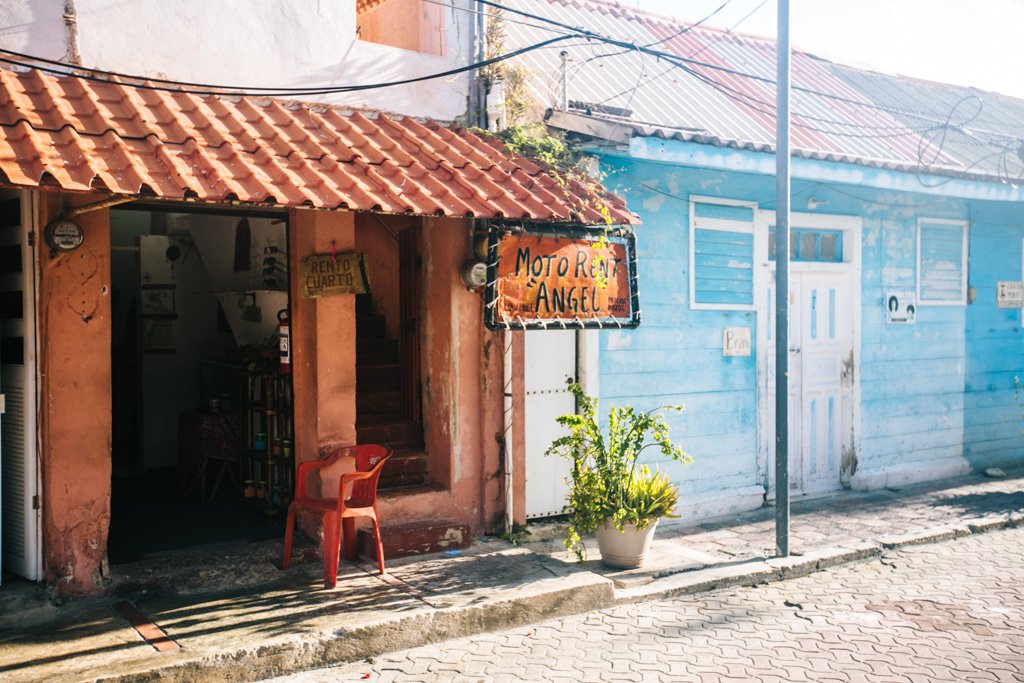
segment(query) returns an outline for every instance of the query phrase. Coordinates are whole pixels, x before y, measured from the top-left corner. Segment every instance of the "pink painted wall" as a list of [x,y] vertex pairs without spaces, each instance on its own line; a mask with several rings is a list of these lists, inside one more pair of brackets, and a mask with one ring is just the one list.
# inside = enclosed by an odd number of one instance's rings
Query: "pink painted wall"
[[337,253],[355,250],[355,215],[348,212],[329,212],[293,208],[289,213],[289,247],[291,290],[291,319],[293,339],[293,381],[296,463],[315,459],[335,446],[352,444],[356,442],[355,419],[356,355],[355,298],[352,294],[311,299],[301,296],[300,265],[303,256],[332,252],[332,240]]
[[400,303],[398,234],[420,219],[407,216],[382,216],[370,214],[356,214],[355,219],[356,250],[363,253],[374,311],[385,316],[386,329],[389,337],[397,338],[399,334]]
[[426,449],[430,457],[430,476],[443,490],[388,497],[379,505],[382,522],[389,525],[445,519],[468,524],[474,533],[494,528],[504,514],[497,438],[502,432],[501,350],[499,336],[483,327],[483,294],[466,290],[459,277],[459,267],[469,255],[470,223],[464,220],[423,218],[423,299],[425,307],[421,341],[423,357],[423,407]]
[[[37,240],[39,279],[38,300],[40,424],[44,564],[45,580],[64,596],[96,593],[102,588],[110,514],[111,463],[110,246],[109,210],[97,210],[75,218],[84,231],[84,243],[75,251],[54,256],[41,238]],[[39,209],[35,234],[41,236],[43,227],[61,213],[61,196],[49,193],[35,194]],[[94,195],[63,196],[64,206],[73,206],[103,199]]]

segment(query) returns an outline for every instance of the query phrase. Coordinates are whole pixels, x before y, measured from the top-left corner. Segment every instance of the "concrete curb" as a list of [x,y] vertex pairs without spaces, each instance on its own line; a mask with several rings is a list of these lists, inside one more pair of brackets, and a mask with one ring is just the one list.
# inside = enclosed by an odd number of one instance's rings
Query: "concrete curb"
[[842,547],[826,548],[810,553],[783,558],[755,559],[727,566],[719,565],[671,575],[637,587],[617,589],[615,593],[615,604],[629,604],[689,595],[738,586],[751,586],[805,576],[816,572],[881,556],[886,552],[907,547],[948,541],[976,534],[1024,526],[1024,515],[1010,515],[1000,519],[989,519],[928,529],[918,532],[880,537],[877,542],[867,541]]
[[470,606],[443,608],[430,612],[422,612],[354,629],[291,636],[266,645],[250,646],[147,667],[137,671],[100,674],[93,680],[106,683],[134,683],[154,681],[189,682],[254,681],[316,668],[352,662],[386,653],[477,634],[605,608],[614,604],[613,585],[610,580],[589,572],[571,575],[571,580],[552,581],[553,586],[537,586],[518,591],[514,598],[489,600]]

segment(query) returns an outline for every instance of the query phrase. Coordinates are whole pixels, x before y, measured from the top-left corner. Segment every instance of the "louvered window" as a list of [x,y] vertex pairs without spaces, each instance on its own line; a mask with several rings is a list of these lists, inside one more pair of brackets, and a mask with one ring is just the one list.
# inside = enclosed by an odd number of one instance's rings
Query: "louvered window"
[[968,225],[966,221],[928,218],[920,218],[918,222],[917,275],[917,298],[919,305],[966,305],[967,293]]
[[754,237],[754,205],[747,202],[719,199],[691,198],[690,235],[690,307],[697,309],[751,309],[754,303],[753,284]]

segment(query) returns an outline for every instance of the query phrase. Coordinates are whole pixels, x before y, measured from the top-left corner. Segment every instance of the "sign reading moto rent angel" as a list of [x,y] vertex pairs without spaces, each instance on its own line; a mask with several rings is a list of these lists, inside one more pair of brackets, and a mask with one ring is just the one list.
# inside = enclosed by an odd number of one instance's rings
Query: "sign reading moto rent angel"
[[635,237],[630,231],[619,234],[591,233],[548,233],[491,231],[488,245],[488,276],[485,323],[489,329],[548,329],[631,328],[639,325],[640,319],[635,256]]

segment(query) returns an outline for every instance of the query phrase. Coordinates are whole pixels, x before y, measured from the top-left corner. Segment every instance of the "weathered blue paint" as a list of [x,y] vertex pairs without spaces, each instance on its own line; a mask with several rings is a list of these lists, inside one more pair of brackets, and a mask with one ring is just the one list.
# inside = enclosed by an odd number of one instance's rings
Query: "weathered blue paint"
[[1021,326],[1021,310],[996,308],[996,283],[1001,280],[1021,280],[1023,271],[1021,259],[1024,246],[1024,215],[1019,206],[984,205],[973,211],[970,232],[970,256],[969,283],[977,297],[967,310],[967,346],[970,350],[965,375],[965,454],[976,469],[1024,461],[1024,441],[1022,437],[1024,410],[1020,404],[1024,397],[1014,398],[1014,377],[1024,380],[1024,330]]
[[[861,243],[841,245],[860,252],[860,367],[853,369],[859,385],[859,422],[856,435],[856,474],[882,473],[878,482],[928,479],[951,463],[966,461],[975,467],[1024,464],[1024,419],[1013,395],[1013,377],[1024,379],[1024,336],[1020,311],[996,309],[996,281],[1022,279],[1021,251],[1024,240],[1024,195],[1017,188],[995,188],[966,181],[950,181],[943,197],[922,186],[915,176],[861,167],[836,169],[834,164],[805,161],[794,166],[793,210],[806,212],[811,197],[821,213],[861,217]],[[660,140],[659,150],[675,150],[674,163],[609,155],[602,158],[608,186],[623,195],[644,221],[636,232],[643,322],[639,329],[602,332],[600,355],[600,396],[605,405],[630,403],[644,410],[671,403],[685,403],[685,413],[670,416],[673,434],[696,459],[687,467],[661,462],[689,496],[766,483],[758,470],[757,349],[748,357],[723,357],[722,336],[725,327],[750,327],[755,345],[757,325],[772,325],[749,310],[694,310],[690,304],[690,195],[755,202],[762,209],[773,210],[774,181],[769,175],[737,171],[757,169],[749,153]],[[919,302],[915,324],[886,324],[885,294],[889,291],[918,290],[918,223],[924,218],[968,221],[969,286],[978,297],[972,303],[938,306]],[[923,240],[924,291],[947,300],[961,296],[959,226],[925,221]],[[710,301],[712,274],[732,284],[754,282],[736,273],[753,273],[740,258],[720,272],[707,246],[718,236],[694,230],[696,301]],[[737,305],[760,300],[766,293],[733,287],[724,302]],[[836,335],[835,290],[814,304],[829,307],[828,335]],[[703,216],[739,220],[732,207],[700,207]],[[813,409],[833,415],[837,408],[831,400]],[[698,168],[691,164],[716,155],[715,162]],[[834,463],[840,456],[830,444],[827,461]],[[1009,198],[1016,201],[979,201],[977,197]],[[632,146],[650,156],[652,147]]]

